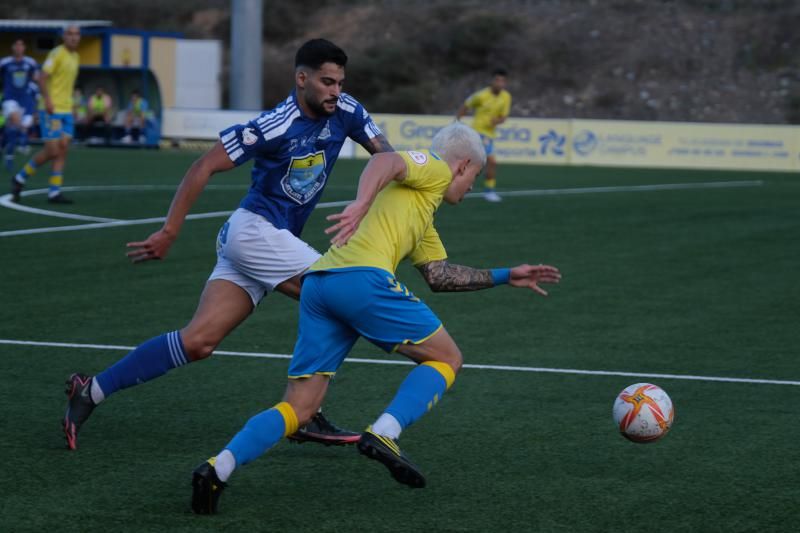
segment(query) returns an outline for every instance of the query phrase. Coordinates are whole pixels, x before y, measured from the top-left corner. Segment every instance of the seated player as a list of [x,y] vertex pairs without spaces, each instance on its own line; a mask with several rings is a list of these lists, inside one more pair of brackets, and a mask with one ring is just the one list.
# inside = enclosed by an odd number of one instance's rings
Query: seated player
[[111,136],[111,126],[113,106],[111,96],[107,94],[102,86],[98,86],[95,91],[88,99],[86,121],[88,128],[90,140],[95,141],[99,138],[102,138],[104,142],[109,143]]
[[557,268],[542,265],[483,270],[447,263],[447,255],[433,224],[433,215],[443,200],[456,205],[471,188],[487,157],[478,134],[468,127],[455,122],[435,135],[431,150],[380,154],[374,155],[361,175],[357,198],[341,213],[327,218],[338,222],[326,231],[336,233],[331,247],[309,270],[303,281],[298,337],[289,368],[288,384],[282,402],[250,419],[219,454],[198,466],[193,473],[192,511],[199,514],[217,513],[219,497],[234,469],[253,460],[312,417],[323,400],[330,380],[360,336],[388,352],[396,351],[419,364],[409,374],[388,407],[362,435],[357,447],[359,452],[384,464],[397,481],[416,489],[426,486],[425,477],[400,449],[396,442],[402,431],[436,405],[452,384],[462,364],[461,352],[432,310],[394,277],[399,261],[408,256],[434,291],[463,291],[483,289],[506,283],[547,295],[538,283],[556,283],[561,279]]
[[147,100],[142,97],[138,89],[132,91],[130,100],[126,110],[124,127],[125,129],[125,134],[121,141],[125,143],[140,142],[140,138],[145,126],[146,117],[149,109]]

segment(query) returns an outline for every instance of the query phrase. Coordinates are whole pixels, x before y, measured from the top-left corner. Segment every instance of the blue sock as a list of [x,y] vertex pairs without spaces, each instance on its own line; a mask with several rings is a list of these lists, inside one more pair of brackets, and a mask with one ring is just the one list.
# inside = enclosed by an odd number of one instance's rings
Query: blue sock
[[17,139],[19,135],[19,130],[16,128],[6,127],[5,132],[5,154],[14,156],[13,155],[17,142]]
[[27,148],[28,146],[29,140],[29,136],[27,131],[21,131],[19,135],[18,136],[18,146],[23,149]]
[[385,412],[393,416],[400,424],[404,430],[436,405],[446,391],[452,384],[455,378],[455,373],[449,365],[439,362],[425,362],[414,368],[403,382],[391,403]]
[[152,380],[164,374],[173,368],[183,366],[188,362],[180,335],[177,330],[151,339],[143,343],[124,357],[102,372],[96,375],[95,379],[106,398],[119,390]]
[[8,170],[13,169],[14,155],[14,150],[17,143],[18,131],[16,128],[7,127],[5,131],[5,164]]
[[252,417],[230,442],[225,448],[231,452],[235,458],[237,467],[248,463],[257,458],[278,442],[282,437],[293,434],[298,428],[298,421],[295,411],[289,403],[281,402],[275,406]]

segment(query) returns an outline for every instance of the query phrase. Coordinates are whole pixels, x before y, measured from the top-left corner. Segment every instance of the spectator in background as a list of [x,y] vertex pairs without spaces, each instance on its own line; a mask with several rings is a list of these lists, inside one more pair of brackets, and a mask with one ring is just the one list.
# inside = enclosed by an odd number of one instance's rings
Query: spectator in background
[[496,159],[493,145],[496,134],[496,126],[505,122],[510,112],[511,96],[505,89],[507,82],[507,72],[502,69],[497,69],[493,72],[491,84],[468,97],[457,112],[457,120],[461,119],[470,110],[474,110],[474,118],[471,127],[479,133],[484,144],[487,156],[484,198],[492,202],[499,202],[503,199],[495,192],[496,182]]
[[141,95],[138,89],[132,91],[130,100],[126,111],[125,120],[125,134],[121,141],[125,143],[139,142],[143,130],[145,126],[146,117],[148,112],[148,102]]
[[76,87],[73,92],[72,102],[73,100],[73,115],[76,124],[86,124],[88,115],[86,98],[84,97],[82,89],[80,87]]
[[93,140],[99,137],[103,138],[104,142],[109,143],[111,136],[111,131],[112,109],[113,105],[111,97],[107,94],[102,86],[98,86],[93,94],[89,97],[88,104],[88,115],[89,137]]

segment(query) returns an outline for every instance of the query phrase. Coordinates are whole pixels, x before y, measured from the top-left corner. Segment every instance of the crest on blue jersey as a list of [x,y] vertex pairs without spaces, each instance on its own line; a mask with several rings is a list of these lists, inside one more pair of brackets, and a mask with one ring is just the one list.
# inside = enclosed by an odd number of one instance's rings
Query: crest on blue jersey
[[324,187],[327,178],[325,154],[323,150],[297,157],[292,157],[286,174],[281,181],[282,190],[298,204],[305,204],[314,197],[316,193]]
[[326,121],[326,123],[323,129],[320,133],[318,137],[319,140],[326,140],[331,137],[331,133],[329,121]]
[[29,74],[27,68],[24,70],[18,70],[13,72],[12,77],[12,82],[15,88],[20,89],[26,87],[28,80]]

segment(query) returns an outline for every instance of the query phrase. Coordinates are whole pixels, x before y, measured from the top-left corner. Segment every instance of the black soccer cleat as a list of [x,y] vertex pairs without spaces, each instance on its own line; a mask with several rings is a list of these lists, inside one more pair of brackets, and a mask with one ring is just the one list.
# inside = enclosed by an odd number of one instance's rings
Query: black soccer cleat
[[75,203],[71,199],[67,198],[63,193],[59,193],[53,196],[47,198],[48,203],[57,204],[61,204],[65,205]]
[[340,446],[357,443],[361,437],[359,433],[348,431],[340,428],[331,422],[319,411],[306,425],[300,428],[293,434],[287,438],[298,443],[309,442],[315,442],[323,444],[327,446],[336,445]]
[[92,380],[92,377],[77,373],[74,373],[67,379],[65,392],[68,397],[67,409],[62,424],[66,440],[67,447],[71,450],[77,450],[77,435],[81,426],[89,417],[96,406],[96,404],[92,401],[90,392]]
[[192,487],[192,499],[191,504],[193,512],[197,514],[217,514],[219,499],[223,490],[227,487],[227,484],[221,481],[217,475],[214,465],[216,458],[215,457],[206,461],[193,470]]
[[415,466],[401,450],[394,439],[373,433],[370,427],[362,434],[357,446],[359,452],[371,459],[379,461],[388,469],[395,480],[412,488],[425,488],[426,480],[416,465]]
[[18,182],[15,177],[12,177],[11,182],[11,189],[12,201],[15,203],[20,203],[21,197],[21,193],[24,187],[24,185]]

